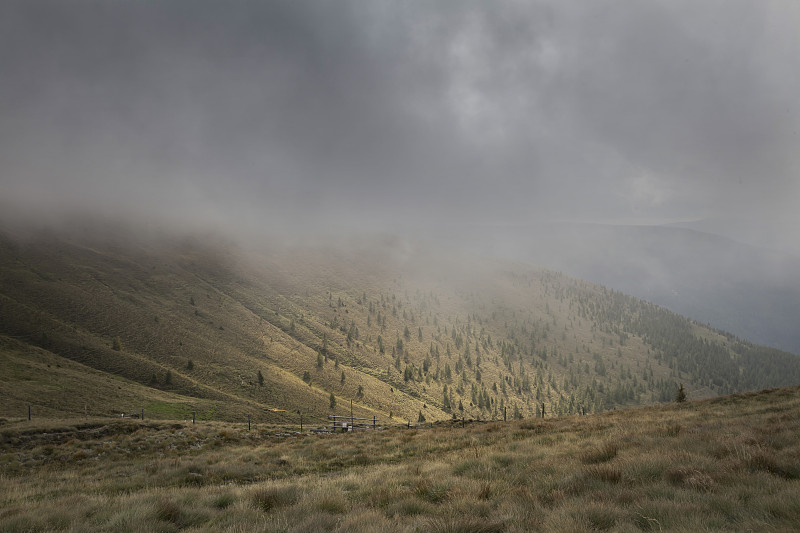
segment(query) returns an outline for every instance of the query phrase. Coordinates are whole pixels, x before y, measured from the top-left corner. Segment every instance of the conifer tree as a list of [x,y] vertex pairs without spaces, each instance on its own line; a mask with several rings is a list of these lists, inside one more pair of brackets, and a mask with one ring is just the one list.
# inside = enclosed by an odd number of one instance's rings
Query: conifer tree
[[687,398],[686,395],[683,384],[681,383],[677,391],[675,398],[675,402],[680,403],[681,403],[685,402]]

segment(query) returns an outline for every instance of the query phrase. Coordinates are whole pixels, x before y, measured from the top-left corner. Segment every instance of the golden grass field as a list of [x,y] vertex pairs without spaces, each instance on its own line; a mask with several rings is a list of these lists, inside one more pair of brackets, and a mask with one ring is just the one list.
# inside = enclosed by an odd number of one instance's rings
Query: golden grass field
[[297,427],[237,424],[88,418],[80,420],[4,420],[0,428],[0,531],[435,531],[444,532],[603,531],[795,531],[800,529],[800,388],[793,387],[699,401],[550,419],[458,424],[447,422],[411,429],[396,427],[345,434],[317,434]]

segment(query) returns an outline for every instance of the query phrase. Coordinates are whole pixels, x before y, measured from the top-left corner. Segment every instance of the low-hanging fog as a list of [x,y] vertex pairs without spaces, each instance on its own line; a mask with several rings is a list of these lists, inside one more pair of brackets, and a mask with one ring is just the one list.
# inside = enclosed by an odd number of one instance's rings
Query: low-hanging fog
[[[800,321],[800,230],[800,4],[792,0],[404,2],[361,1],[202,1],[8,0],[0,5],[0,202],[4,221],[55,221],[78,213],[250,236],[262,233],[301,235],[379,231],[426,236],[488,253],[530,260],[623,289],[755,340],[800,352],[800,338],[781,324],[749,330],[743,325],[766,311],[791,325]],[[721,315],[736,301],[738,321]],[[713,281],[715,294],[698,294]]]

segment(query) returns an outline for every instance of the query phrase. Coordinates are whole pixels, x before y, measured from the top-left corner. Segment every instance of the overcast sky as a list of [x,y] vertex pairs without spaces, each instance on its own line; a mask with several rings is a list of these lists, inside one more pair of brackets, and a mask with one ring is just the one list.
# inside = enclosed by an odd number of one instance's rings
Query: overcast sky
[[389,229],[403,225],[526,224],[548,219],[622,223],[659,223],[711,218],[726,221],[752,239],[768,229],[790,250],[800,247],[800,73],[800,2],[755,0],[581,1],[384,1],[4,0],[0,7],[0,203],[26,212],[87,210],[226,225],[233,228],[358,227]]

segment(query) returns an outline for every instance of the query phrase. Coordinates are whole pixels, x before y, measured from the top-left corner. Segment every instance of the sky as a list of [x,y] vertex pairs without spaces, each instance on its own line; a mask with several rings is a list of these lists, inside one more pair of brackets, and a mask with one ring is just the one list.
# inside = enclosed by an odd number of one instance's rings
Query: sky
[[701,223],[751,242],[759,242],[800,254],[800,2],[759,0],[406,1],[204,0],[4,0],[0,5],[0,209],[31,217],[82,212],[256,231],[379,229],[525,225],[555,220],[623,224]]

